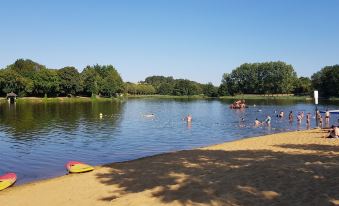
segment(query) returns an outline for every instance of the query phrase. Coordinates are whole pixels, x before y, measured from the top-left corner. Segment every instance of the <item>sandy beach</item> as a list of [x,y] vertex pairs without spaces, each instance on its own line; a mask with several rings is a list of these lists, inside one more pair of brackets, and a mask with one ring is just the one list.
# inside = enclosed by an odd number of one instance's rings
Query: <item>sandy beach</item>
[[254,205],[339,205],[339,139],[331,139],[321,138],[326,134],[321,130],[310,130],[285,133],[249,138],[207,147],[158,155],[127,162],[110,164],[96,167],[94,171],[89,173],[69,175],[12,187],[0,192],[0,206],[57,206],[132,205],[235,205]]

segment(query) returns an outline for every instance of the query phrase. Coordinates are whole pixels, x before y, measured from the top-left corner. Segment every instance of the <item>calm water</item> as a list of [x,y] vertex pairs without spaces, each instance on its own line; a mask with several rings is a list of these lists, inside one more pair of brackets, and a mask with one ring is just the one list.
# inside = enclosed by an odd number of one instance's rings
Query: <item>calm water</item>
[[[286,118],[281,120],[275,117],[275,111],[284,111],[286,116],[291,109],[296,113],[301,111],[314,113],[314,106],[311,102],[275,101],[248,101],[249,105],[257,104],[256,108],[252,106],[242,111],[238,110],[232,110],[228,108],[230,101],[206,100],[170,100],[148,99],[132,99],[122,102],[76,103],[25,103],[13,105],[6,103],[0,104],[0,174],[7,172],[17,172],[20,183],[67,174],[63,165],[69,160],[77,160],[96,165],[120,161],[124,161],[161,153],[204,146],[247,137],[300,129],[307,129],[305,119],[300,126],[294,121],[291,125]],[[257,118],[263,121],[268,113],[273,117],[271,127],[253,127],[253,121]],[[319,104],[320,109],[339,109],[338,103],[326,103]],[[189,125],[181,119],[189,113],[193,115],[193,122]],[[155,113],[155,118],[145,118],[143,114]],[[331,119],[332,123],[338,119],[338,114]],[[103,119],[99,118],[99,113],[103,113]],[[316,126],[313,118],[311,127]],[[240,121],[243,116],[244,122]]]

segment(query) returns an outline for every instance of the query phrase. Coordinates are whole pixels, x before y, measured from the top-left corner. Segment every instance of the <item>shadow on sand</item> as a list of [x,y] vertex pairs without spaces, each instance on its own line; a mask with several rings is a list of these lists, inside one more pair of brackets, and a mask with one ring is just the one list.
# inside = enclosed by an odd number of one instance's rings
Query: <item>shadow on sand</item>
[[[152,196],[157,198],[164,203],[169,203],[175,201],[179,202],[183,205],[189,205],[203,203],[209,205],[248,205],[252,206],[259,205],[334,205],[333,200],[339,200],[339,156],[330,152],[339,151],[337,147],[318,145],[303,146],[297,145],[280,145],[281,147],[302,149],[328,151],[328,155],[306,154],[291,154],[266,150],[233,151],[211,150],[191,150],[149,157],[129,162],[112,164],[104,166],[109,168],[109,172],[98,174],[97,178],[105,185],[117,185],[122,193],[135,193],[147,190],[152,190]],[[118,193],[112,191],[112,195],[101,200],[110,201],[119,197]]]

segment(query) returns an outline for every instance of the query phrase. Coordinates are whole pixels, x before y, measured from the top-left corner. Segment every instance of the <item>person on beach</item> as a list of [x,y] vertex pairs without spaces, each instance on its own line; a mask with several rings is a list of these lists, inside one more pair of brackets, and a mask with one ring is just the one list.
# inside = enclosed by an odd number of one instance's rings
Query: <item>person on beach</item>
[[330,113],[327,109],[325,113],[325,124],[329,124],[330,117]]
[[332,125],[331,129],[329,131],[329,136],[328,134],[327,138],[339,138],[339,127],[337,126]]
[[301,115],[301,119],[305,118],[304,117],[304,112],[301,112],[300,115]]
[[293,113],[294,112],[290,111],[289,116],[289,121],[292,122],[293,120]]

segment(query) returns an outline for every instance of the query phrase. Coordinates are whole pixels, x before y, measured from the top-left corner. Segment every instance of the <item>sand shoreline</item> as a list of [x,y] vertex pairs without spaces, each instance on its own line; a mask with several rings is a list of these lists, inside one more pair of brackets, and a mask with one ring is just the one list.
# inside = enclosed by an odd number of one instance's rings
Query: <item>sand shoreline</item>
[[194,149],[161,154],[129,161],[109,164],[95,167],[95,171],[78,175],[67,175],[54,178],[35,181],[10,188],[0,192],[0,205],[38,205],[158,205],[277,205],[332,205],[339,204],[339,139],[326,139],[322,138],[325,134],[320,130],[302,131],[281,133],[242,139],[215,145]]

